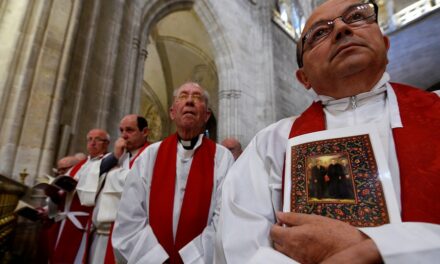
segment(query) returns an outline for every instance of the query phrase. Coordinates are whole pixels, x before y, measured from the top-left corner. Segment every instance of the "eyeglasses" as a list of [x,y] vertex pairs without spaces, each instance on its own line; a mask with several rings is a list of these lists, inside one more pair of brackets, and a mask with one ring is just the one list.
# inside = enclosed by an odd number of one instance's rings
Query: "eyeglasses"
[[181,93],[176,97],[176,101],[185,101],[191,98],[194,103],[199,103],[203,101],[204,101],[202,94],[194,93],[196,94]]
[[305,50],[311,49],[320,43],[328,37],[332,33],[335,24],[335,20],[339,18],[346,24],[352,27],[358,27],[365,24],[370,23],[377,22],[378,5],[374,1],[370,0],[364,3],[353,5],[347,8],[342,14],[342,15],[330,20],[323,20],[313,24],[309,30],[305,34],[301,41],[300,52],[298,52],[297,61],[299,68],[303,67],[303,55]]
[[107,139],[97,138],[87,138],[87,143],[90,143],[95,142],[93,143],[101,142],[105,142],[109,141]]

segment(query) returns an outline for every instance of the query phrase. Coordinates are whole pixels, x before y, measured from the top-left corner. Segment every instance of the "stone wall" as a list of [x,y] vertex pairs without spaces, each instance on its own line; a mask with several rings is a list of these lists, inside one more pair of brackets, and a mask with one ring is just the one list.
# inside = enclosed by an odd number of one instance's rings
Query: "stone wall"
[[440,12],[438,11],[427,15],[420,19],[411,23],[400,29],[390,34],[390,39],[391,45],[388,56],[390,61],[387,70],[390,74],[392,81],[410,84],[425,90],[439,83],[440,83],[440,73],[439,69],[440,61],[440,56],[438,51],[440,50],[440,40],[439,42],[440,28],[437,26],[440,22]]

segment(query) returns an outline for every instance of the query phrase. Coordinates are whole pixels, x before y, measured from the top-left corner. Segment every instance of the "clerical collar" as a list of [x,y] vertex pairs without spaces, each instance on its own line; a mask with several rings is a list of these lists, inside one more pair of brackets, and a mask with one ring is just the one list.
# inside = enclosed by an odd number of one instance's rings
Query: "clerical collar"
[[324,107],[330,107],[334,110],[344,111],[349,109],[353,109],[363,104],[372,99],[375,100],[382,100],[386,97],[387,85],[390,78],[386,71],[381,78],[376,84],[370,91],[353,96],[344,98],[338,99],[323,95],[318,95],[313,89],[309,89],[309,95],[310,93],[315,101],[321,101]]
[[178,139],[179,141],[182,145],[184,149],[189,150],[194,148],[198,140],[199,136],[197,134],[197,136],[193,138],[190,140],[185,140],[181,139],[178,135]]

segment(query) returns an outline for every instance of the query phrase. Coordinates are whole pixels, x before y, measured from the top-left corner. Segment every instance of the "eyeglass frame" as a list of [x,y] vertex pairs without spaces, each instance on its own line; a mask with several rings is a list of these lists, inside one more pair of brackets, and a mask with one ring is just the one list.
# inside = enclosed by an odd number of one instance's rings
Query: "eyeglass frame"
[[175,100],[176,102],[181,101],[185,101],[189,99],[193,102],[196,103],[203,102],[201,101],[206,102],[207,100],[204,94],[202,93],[190,93],[182,92],[175,96]]
[[[344,20],[343,15],[350,9],[354,7],[363,5],[368,4],[372,4],[374,9],[375,17],[374,22],[377,23],[378,21],[378,6],[375,2],[374,0],[367,0],[369,1],[364,1],[361,3],[352,5],[348,7],[343,11],[341,15],[336,17],[332,19],[320,21],[322,22],[326,22],[333,25],[333,27],[331,31],[325,38],[330,35],[333,31],[335,22],[336,19],[340,18],[345,24],[349,25],[353,23],[365,20],[368,20],[370,17],[350,23],[346,23]],[[297,45],[297,64],[299,68],[302,68],[303,66],[304,44],[306,40],[306,38],[309,34],[316,24],[315,22],[304,35],[301,39],[301,45]]]
[[86,139],[87,143],[95,142],[93,143],[104,142],[109,142],[109,141],[108,139],[98,138],[88,138]]

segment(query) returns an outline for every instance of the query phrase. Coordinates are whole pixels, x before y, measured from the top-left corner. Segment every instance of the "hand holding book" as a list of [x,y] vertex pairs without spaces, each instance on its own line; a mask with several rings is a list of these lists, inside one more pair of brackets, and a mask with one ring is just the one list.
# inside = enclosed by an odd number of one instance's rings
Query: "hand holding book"
[[61,175],[59,176],[58,176],[53,180],[49,183],[40,183],[32,187],[36,189],[40,189],[44,190],[45,195],[51,198],[51,199],[54,203],[59,204],[63,197],[65,192],[70,192],[76,189],[77,182],[73,177],[66,175]]

